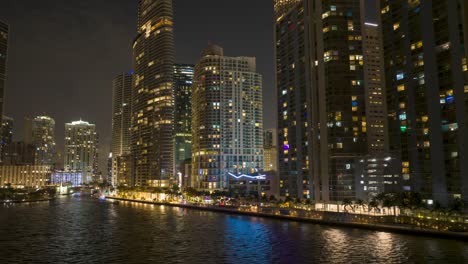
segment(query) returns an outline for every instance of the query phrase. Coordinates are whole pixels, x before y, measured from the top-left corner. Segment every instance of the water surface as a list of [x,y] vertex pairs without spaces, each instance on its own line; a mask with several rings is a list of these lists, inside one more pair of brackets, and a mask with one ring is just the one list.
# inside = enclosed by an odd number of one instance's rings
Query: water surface
[[378,232],[358,229],[330,227],[304,223],[289,222],[280,220],[223,214],[219,213],[132,203],[121,203],[117,205],[88,198],[67,197],[50,202],[4,206],[0,205],[0,263],[214,263],[412,263],[468,263],[468,243],[453,240]]

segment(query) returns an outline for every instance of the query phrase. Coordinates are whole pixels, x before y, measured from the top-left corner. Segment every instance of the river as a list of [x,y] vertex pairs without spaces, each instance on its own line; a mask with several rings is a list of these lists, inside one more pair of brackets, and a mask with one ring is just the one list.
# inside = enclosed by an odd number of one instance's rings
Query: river
[[0,263],[289,263],[468,263],[468,244],[460,241],[347,228],[332,227],[262,218],[250,217],[161,206],[126,203],[114,204],[89,198],[67,197],[53,201],[27,204],[0,205]]

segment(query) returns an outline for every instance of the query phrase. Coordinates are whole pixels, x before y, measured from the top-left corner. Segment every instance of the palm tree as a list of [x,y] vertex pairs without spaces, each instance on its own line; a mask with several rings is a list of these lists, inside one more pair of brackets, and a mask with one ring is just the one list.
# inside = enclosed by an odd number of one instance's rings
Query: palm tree
[[379,206],[379,202],[378,204],[377,200],[373,199],[369,202],[368,207],[368,212],[371,212],[369,211],[374,210],[374,216],[375,214],[376,208],[377,210]]
[[354,211],[353,206],[353,201],[351,199],[347,198],[345,198],[344,200],[343,198],[342,204],[344,207],[344,209],[347,213],[347,209],[346,209],[348,206],[352,208],[353,212]]
[[362,199],[358,199],[355,203],[355,205],[360,207],[361,208],[360,212],[362,213],[362,210],[365,210],[366,204]]

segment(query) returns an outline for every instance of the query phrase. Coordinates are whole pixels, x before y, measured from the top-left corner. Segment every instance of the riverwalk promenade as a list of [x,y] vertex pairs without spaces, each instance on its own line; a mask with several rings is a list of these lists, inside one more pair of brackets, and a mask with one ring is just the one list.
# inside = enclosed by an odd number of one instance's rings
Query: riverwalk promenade
[[[430,236],[468,241],[468,232],[460,232],[444,231],[428,228],[423,223],[410,225],[408,224],[395,224],[395,220],[396,216],[379,216],[360,214],[347,213],[341,212],[342,213],[324,211],[300,210],[285,208],[251,206],[247,207],[229,207],[213,205],[170,202],[153,201],[133,199],[110,196],[105,197],[113,201],[158,205],[223,213],[256,217],[261,217],[300,222],[324,225],[366,229],[371,230],[396,233],[426,236]],[[466,228],[466,224],[460,223],[460,228]]]

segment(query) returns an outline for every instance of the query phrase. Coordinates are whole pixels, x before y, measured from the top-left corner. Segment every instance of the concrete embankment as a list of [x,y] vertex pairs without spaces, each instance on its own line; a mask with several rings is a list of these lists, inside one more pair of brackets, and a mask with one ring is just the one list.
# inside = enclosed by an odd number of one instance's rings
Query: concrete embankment
[[203,206],[184,204],[179,204],[160,202],[137,200],[113,197],[107,197],[107,199],[122,201],[133,202],[145,204],[162,205],[166,206],[208,211],[256,217],[270,218],[284,220],[317,224],[323,225],[356,228],[378,231],[398,233],[403,234],[435,237],[468,241],[468,233],[460,232],[438,231],[437,230],[421,229],[417,226],[371,223],[342,222],[320,219],[308,218],[288,215],[264,213],[259,212],[245,211],[235,209],[210,206],[209,207]]

